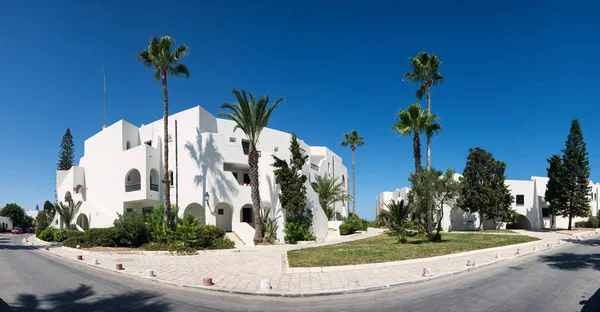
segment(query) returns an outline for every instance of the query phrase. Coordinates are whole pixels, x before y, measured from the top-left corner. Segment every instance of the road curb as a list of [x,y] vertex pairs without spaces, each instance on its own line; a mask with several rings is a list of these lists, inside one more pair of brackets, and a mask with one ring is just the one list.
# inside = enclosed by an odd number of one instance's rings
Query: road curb
[[[123,271],[116,271],[111,269],[98,266],[91,263],[78,261],[50,252],[45,252],[47,254],[76,263],[80,265],[85,265],[113,273],[135,278],[140,278],[149,281],[180,287],[200,290],[204,290],[237,295],[274,297],[291,298],[300,298],[350,294],[371,292],[400,287],[407,285],[418,284],[477,270],[483,268],[502,262],[539,253],[541,252],[573,245],[574,243],[567,241],[555,247],[546,247],[513,256],[496,259],[473,267],[469,267],[450,272],[442,273],[423,278],[419,278],[392,283],[363,287],[352,289],[333,289],[320,291],[298,292],[281,292],[259,291],[250,291],[216,288],[214,286],[192,285],[176,283],[152,277],[142,276],[129,274]],[[36,251],[40,249],[30,245],[24,245]],[[583,238],[582,240],[586,240],[599,235],[597,234]],[[523,244],[530,244],[535,242],[529,242]]]

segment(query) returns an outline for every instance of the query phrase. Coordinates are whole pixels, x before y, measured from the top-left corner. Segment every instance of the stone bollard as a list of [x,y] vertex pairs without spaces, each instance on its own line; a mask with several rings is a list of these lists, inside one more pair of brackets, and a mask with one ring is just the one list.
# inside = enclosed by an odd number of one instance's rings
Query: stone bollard
[[214,285],[212,278],[208,277],[207,278],[203,278],[203,285],[206,286],[210,286]]
[[155,275],[153,271],[154,270],[146,270],[146,272],[147,276],[152,277],[156,276]]
[[520,249],[517,249],[516,254],[514,255],[519,255],[520,253]]
[[49,251],[49,247],[45,247],[45,251]]
[[550,248],[548,249],[552,248],[552,244],[550,243],[548,243],[547,246],[547,248]]
[[84,260],[82,255],[78,255],[77,258],[77,260]]
[[76,245],[76,249],[80,249],[82,247],[80,245]]
[[500,256],[497,252],[495,255],[495,259],[499,259],[500,257]]
[[470,260],[467,260],[466,266],[471,266],[472,265]]
[[536,246],[533,246],[533,251],[536,251],[537,250]]
[[93,259],[93,263],[96,265],[100,264],[99,263],[98,259]]
[[432,275],[431,273],[431,269],[429,268],[424,268],[423,271],[422,276],[424,277],[428,277]]
[[115,270],[124,270],[123,265],[119,263],[120,264],[115,264]]
[[268,279],[264,279],[260,281],[260,288],[258,288],[262,291],[271,290],[272,288],[269,280]]
[[559,240],[558,239],[556,244],[557,246],[560,245],[561,241]]
[[347,288],[350,289],[354,289],[359,287],[360,285],[359,280],[349,280],[347,283]]

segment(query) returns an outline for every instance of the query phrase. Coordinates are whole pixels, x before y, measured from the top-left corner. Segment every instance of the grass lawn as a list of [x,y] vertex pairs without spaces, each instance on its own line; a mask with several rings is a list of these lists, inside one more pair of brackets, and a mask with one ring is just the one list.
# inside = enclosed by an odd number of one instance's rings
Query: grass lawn
[[[485,230],[482,232],[487,233],[513,233],[517,234],[517,232],[511,230],[501,229],[493,229],[491,230]],[[458,232],[479,232],[479,230],[455,230]]]
[[297,250],[288,251],[289,267],[317,267],[375,263],[432,257],[473,250],[503,246],[539,240],[536,238],[523,235],[506,235],[459,233],[454,234],[444,233],[441,242],[431,242],[426,239],[409,237],[407,244],[397,244],[397,238],[384,233],[378,236],[345,243]]

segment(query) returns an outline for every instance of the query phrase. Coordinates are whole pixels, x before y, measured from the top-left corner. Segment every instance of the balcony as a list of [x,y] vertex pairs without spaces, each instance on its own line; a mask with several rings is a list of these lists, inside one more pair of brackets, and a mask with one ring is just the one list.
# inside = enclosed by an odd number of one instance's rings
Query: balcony
[[150,190],[153,191],[157,191],[158,193],[158,186],[159,188],[158,184],[150,184]]
[[311,169],[318,171],[319,171],[319,166],[315,164],[311,163]]
[[135,184],[130,184],[125,186],[125,191],[128,192],[138,191],[141,190],[141,184],[139,183]]

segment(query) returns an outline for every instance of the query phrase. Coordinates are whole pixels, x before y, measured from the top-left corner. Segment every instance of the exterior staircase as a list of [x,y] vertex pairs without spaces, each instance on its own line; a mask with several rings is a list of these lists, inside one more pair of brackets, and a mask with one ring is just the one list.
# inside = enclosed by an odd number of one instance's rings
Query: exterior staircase
[[245,245],[245,244],[238,236],[235,232],[227,232],[226,235],[226,237],[233,241],[235,243],[235,247],[240,247]]

